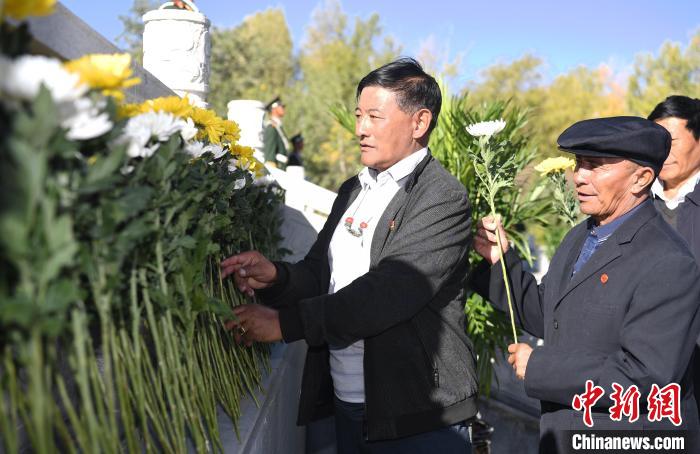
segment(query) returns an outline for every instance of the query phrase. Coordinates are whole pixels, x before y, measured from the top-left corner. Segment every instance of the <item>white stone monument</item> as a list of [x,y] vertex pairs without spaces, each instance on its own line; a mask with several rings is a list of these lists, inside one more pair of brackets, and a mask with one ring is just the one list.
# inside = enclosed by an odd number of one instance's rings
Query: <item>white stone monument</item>
[[227,105],[228,111],[227,118],[235,122],[239,125],[241,133],[239,144],[251,147],[256,150],[255,157],[264,163],[264,158],[262,154],[263,144],[262,136],[264,125],[265,106],[261,101],[253,100],[232,100]]
[[210,37],[209,32],[210,22],[190,0],[182,0],[193,10],[171,9],[173,2],[166,2],[157,10],[150,11],[143,15],[144,26],[143,43],[143,67],[159,79],[180,96],[188,95],[195,105],[207,107],[206,99],[209,89],[209,77]]

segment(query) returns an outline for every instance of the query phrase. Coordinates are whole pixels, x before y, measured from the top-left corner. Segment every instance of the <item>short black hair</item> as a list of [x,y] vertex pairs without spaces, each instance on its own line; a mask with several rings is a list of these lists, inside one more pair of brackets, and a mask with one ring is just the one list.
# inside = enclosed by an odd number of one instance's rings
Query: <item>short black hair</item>
[[673,95],[668,97],[663,101],[657,105],[649,115],[648,119],[654,121],[673,117],[687,120],[686,128],[691,132],[696,140],[700,140],[700,100],[680,95]]
[[419,62],[412,58],[402,57],[372,71],[362,78],[357,87],[356,98],[358,100],[363,89],[370,86],[379,86],[395,93],[399,108],[404,112],[411,115],[423,108],[428,109],[432,115],[432,119],[428,129],[428,136],[432,131],[437,123],[441,107],[441,92],[438,84],[434,78],[425,72]]

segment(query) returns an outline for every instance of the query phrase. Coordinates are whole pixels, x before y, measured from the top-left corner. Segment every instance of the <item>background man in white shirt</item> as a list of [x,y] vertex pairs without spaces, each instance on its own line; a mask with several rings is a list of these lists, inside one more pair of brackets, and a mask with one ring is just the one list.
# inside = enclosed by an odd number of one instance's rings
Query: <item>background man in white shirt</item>
[[[670,96],[656,106],[648,118],[666,128],[672,136],[671,150],[656,181],[652,187],[655,206],[667,222],[673,226],[688,244],[697,262],[700,258],[700,185],[697,184],[700,179],[700,100],[678,95]],[[695,396],[700,414],[700,341],[698,338],[693,365]]]

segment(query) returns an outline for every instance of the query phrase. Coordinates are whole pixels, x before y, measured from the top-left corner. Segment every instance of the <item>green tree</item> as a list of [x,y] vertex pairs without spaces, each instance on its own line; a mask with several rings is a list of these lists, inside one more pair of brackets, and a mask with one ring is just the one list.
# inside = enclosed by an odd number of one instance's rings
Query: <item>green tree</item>
[[125,50],[131,54],[134,60],[141,64],[143,60],[143,38],[144,25],[141,17],[147,12],[151,10],[157,9],[160,3],[156,0],[135,0],[127,15],[121,15],[117,18],[123,23],[123,30],[121,34],[116,37],[117,44],[121,45]]
[[535,107],[542,101],[542,91],[540,87],[542,82],[542,77],[541,69],[543,62],[541,58],[530,54],[525,55],[511,62],[494,64],[480,72],[480,82],[467,87],[470,94],[472,103],[488,103],[497,100],[511,100],[516,104],[522,107]]
[[299,59],[300,76],[289,95],[287,129],[290,134],[300,130],[305,136],[306,166],[310,179],[316,183],[334,190],[346,179],[357,172],[360,167],[358,146],[356,140],[347,131],[334,126],[334,120],[329,108],[334,105],[355,106],[355,90],[360,79],[373,69],[398,56],[399,49],[390,38],[383,37],[378,15],[374,14],[367,19],[355,18],[353,28],[348,26],[349,19],[337,1],[328,1],[314,11],[312,21],[306,31],[306,37],[301,49]]
[[284,13],[278,8],[271,8],[245,18],[241,24],[233,28],[225,29],[215,29],[211,35],[212,42],[210,86],[209,102],[220,115],[226,116],[228,101],[235,99],[257,99],[265,102],[277,96],[286,94],[293,76],[294,66],[292,40]]
[[487,68],[481,72],[481,81],[469,87],[470,103],[480,105],[495,101],[509,101],[521,108],[527,108],[532,111],[531,120],[523,129],[531,139],[531,143],[544,156],[556,154],[556,138],[567,127],[579,120],[594,117],[625,114],[624,89],[615,80],[614,75],[606,65],[601,65],[596,69],[580,66],[557,77],[548,84],[544,83],[541,69],[543,62],[539,57],[528,54],[509,63],[499,63]]
[[627,99],[629,110],[639,115],[644,116],[648,115],[656,104],[660,102],[668,96],[675,94],[696,97],[700,96],[700,30],[698,30],[684,49],[679,43],[666,42],[661,47],[656,57],[651,54],[638,55],[635,62],[634,73],[630,78]]
[[563,130],[575,122],[588,118],[621,115],[625,113],[624,96],[624,90],[615,83],[611,72],[607,66],[603,65],[593,70],[585,66],[580,66],[554,79],[552,83],[542,89],[543,95],[539,103],[535,106],[533,126],[534,140],[544,155],[556,154],[556,140]]

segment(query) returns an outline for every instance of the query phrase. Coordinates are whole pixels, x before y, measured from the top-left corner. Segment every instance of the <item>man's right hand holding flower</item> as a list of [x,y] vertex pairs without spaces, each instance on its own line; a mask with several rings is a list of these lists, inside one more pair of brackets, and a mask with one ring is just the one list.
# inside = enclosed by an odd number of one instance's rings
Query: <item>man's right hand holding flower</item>
[[275,265],[258,251],[248,251],[229,257],[221,262],[222,279],[233,274],[236,284],[240,291],[252,297],[255,290],[262,289],[269,287],[275,283],[277,279],[277,271]]
[[476,234],[473,241],[473,246],[475,251],[484,258],[492,265],[498,262],[500,258],[496,234],[497,230],[500,234],[500,238],[504,255],[509,248],[508,240],[499,215],[494,216],[490,215],[478,220]]

